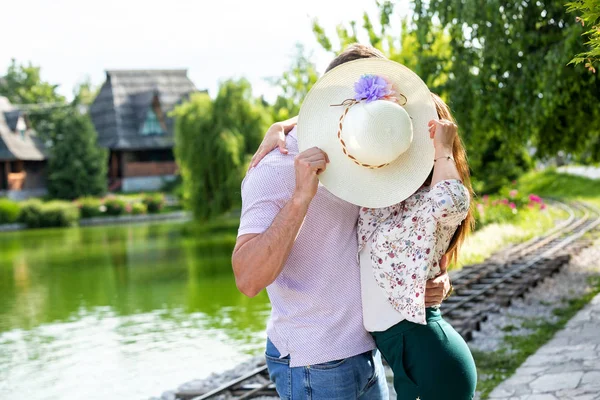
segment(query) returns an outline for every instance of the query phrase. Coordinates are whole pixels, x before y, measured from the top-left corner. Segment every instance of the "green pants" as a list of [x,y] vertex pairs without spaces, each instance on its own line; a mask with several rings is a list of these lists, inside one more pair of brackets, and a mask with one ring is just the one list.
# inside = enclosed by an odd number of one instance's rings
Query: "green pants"
[[474,361],[471,353],[465,341],[454,329],[450,324],[443,320],[439,309],[426,308],[427,326],[404,321],[383,332],[374,332],[373,336],[381,353],[392,369],[394,374],[394,386],[399,400],[469,400],[473,399],[477,380],[477,375]]

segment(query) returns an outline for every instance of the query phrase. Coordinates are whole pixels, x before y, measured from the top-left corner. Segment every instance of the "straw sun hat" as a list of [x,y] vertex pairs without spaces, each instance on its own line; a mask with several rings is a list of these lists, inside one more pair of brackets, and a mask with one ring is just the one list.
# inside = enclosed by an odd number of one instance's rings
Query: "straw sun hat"
[[428,176],[433,166],[434,149],[427,125],[429,121],[438,117],[431,94],[425,83],[412,71],[399,63],[384,59],[362,59],[342,64],[325,74],[312,88],[302,104],[299,116],[297,134],[300,152],[315,146],[327,153],[330,161],[326,169],[319,177],[322,184],[334,195],[356,205],[372,208],[386,207],[403,201],[419,189]]

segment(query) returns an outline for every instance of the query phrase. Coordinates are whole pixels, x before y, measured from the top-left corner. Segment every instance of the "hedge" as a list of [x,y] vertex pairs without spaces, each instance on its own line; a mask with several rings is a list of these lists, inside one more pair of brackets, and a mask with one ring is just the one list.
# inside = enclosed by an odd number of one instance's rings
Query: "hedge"
[[91,218],[100,216],[104,215],[106,210],[106,206],[104,205],[102,200],[97,198],[91,197],[85,197],[78,200],[79,207],[81,212],[81,218]]
[[104,204],[106,208],[106,215],[117,216],[124,214],[128,203],[124,200],[114,197],[110,197],[112,198],[107,198]]
[[28,228],[62,227],[66,227],[76,225],[80,218],[80,212],[76,204],[70,202],[60,201],[54,201],[43,203],[37,199],[22,202],[20,217],[19,215],[19,222],[26,224]]
[[131,214],[135,215],[146,214],[147,212],[147,206],[143,203],[133,203],[131,207]]
[[20,205],[16,202],[4,198],[0,198],[0,224],[9,224],[17,222],[20,212]]
[[155,193],[151,194],[146,194],[143,199],[143,203],[147,206],[148,213],[159,213],[162,209],[166,202],[164,194],[160,193]]

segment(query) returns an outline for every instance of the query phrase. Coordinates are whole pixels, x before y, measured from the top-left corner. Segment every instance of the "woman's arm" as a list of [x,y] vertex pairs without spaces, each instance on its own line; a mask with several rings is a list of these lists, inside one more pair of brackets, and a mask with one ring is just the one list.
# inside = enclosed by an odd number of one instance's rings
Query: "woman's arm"
[[428,195],[429,201],[424,206],[426,212],[432,215],[441,225],[458,225],[466,218],[470,204],[470,193],[462,183],[462,178],[456,166],[453,156],[453,148],[454,142],[457,138],[457,127],[453,122],[446,120],[431,120],[429,124],[430,136],[433,140],[435,150],[433,174]]
[[262,142],[257,151],[252,158],[249,168],[253,168],[270,152],[278,146],[280,151],[283,155],[288,153],[286,146],[285,136],[296,126],[298,117],[296,116],[285,121],[277,122],[272,125],[268,130],[265,135]]
[[457,137],[457,125],[448,120],[433,120],[428,123],[431,138],[433,139],[435,151],[434,162],[434,170],[431,185],[431,187],[444,180],[455,179],[462,180],[453,158],[453,144]]

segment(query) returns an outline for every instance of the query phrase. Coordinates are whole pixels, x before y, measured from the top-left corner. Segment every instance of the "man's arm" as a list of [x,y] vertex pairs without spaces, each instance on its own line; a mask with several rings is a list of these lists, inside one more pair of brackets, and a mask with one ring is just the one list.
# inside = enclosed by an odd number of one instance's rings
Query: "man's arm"
[[428,280],[426,284],[425,299],[425,306],[428,307],[441,304],[447,297],[452,287],[449,276],[447,272],[447,265],[449,256],[445,254],[440,261],[441,274]]
[[232,263],[238,289],[247,296],[254,297],[264,288],[274,281],[280,273],[288,257],[307,212],[309,203],[298,198],[292,197],[278,214],[270,227],[262,234],[253,234],[243,235],[238,238],[233,254]]
[[318,174],[325,170],[328,160],[326,154],[317,148],[312,148],[298,155],[295,160],[295,168],[296,188],[291,198],[279,212],[268,229],[260,234],[250,234],[239,236],[232,257],[232,264],[237,286],[240,291],[250,297],[254,297],[263,289],[274,281],[281,272],[289,255],[307,212],[309,206],[318,189]]

